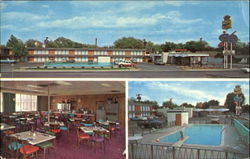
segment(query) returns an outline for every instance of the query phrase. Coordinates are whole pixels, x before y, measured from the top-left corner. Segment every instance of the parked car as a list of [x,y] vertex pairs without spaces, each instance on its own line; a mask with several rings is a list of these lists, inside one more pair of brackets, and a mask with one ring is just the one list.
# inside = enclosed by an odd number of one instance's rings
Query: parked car
[[246,73],[249,73],[250,72],[250,68],[244,67],[246,68],[241,68],[242,71]]
[[132,62],[136,64],[137,64],[137,63],[136,59],[132,59],[131,62]]
[[129,119],[133,120],[131,121],[139,121],[140,119],[140,118],[136,116]]
[[119,62],[119,67],[135,67],[136,65],[136,64],[130,61],[125,61],[120,63]]
[[144,128],[157,128],[155,129],[160,128],[163,126],[163,122],[159,120],[155,119],[148,119],[148,120],[140,122],[138,122],[138,126],[143,129]]
[[137,121],[143,121],[147,120],[147,117],[136,116],[129,119],[132,119],[130,120]]
[[121,64],[121,63],[125,61],[122,60],[118,60],[114,61],[114,64],[117,65]]
[[164,65],[166,64],[162,61],[155,61],[154,64],[157,65]]

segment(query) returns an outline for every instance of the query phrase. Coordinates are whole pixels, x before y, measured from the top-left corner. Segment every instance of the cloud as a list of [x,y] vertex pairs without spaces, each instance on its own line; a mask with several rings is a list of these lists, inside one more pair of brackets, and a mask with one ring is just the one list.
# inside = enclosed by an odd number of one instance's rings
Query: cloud
[[160,14],[156,14],[148,17],[131,17],[133,16],[122,17],[114,15],[105,17],[106,16],[95,16],[97,15],[89,16],[77,16],[70,18],[51,21],[42,22],[38,23],[39,28],[40,27],[49,28],[59,28],[78,29],[84,28],[99,27],[109,28],[122,27],[129,27],[127,28],[136,27],[142,27],[146,25],[154,25],[156,24],[165,17]]
[[41,5],[41,7],[46,8],[51,8],[49,7],[51,6],[47,5],[43,4],[45,5]]
[[2,14],[2,18],[4,18],[6,20],[24,20],[28,21],[37,20],[42,20],[47,19],[50,17],[47,15],[40,15],[27,12],[7,12]]
[[141,95],[141,97],[142,101],[147,100],[152,100],[149,96],[143,95]]
[[[169,84],[167,83],[157,82],[153,82],[148,85],[148,87],[151,89],[157,89],[163,91],[173,92],[180,95],[185,97],[188,99],[190,98],[195,99],[198,101],[206,101],[214,99],[219,101],[222,102],[224,98],[217,95],[211,95],[213,94],[209,92],[204,90],[199,90],[196,88],[185,86],[185,84],[181,85],[177,85],[174,83]],[[185,102],[185,99],[183,99],[183,102]]]
[[6,3],[0,2],[0,9],[3,10],[7,7],[7,4]]

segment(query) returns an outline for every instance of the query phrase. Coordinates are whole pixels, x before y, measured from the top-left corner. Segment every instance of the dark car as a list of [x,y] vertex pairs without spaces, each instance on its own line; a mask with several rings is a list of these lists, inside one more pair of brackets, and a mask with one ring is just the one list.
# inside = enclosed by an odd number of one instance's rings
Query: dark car
[[136,116],[131,118],[130,119],[130,120],[135,121],[139,121],[140,119],[140,118]]
[[155,61],[154,64],[157,65],[164,65],[166,64],[162,61]]
[[163,122],[159,120],[155,119],[150,119],[145,121],[139,122],[138,121],[138,126],[141,128],[161,128],[163,124]]

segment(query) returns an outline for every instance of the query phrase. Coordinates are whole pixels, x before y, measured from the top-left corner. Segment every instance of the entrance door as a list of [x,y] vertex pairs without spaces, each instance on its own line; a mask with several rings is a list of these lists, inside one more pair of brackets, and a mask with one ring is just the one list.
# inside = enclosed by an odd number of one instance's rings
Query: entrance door
[[176,114],[176,120],[175,124],[179,126],[181,126],[181,114]]

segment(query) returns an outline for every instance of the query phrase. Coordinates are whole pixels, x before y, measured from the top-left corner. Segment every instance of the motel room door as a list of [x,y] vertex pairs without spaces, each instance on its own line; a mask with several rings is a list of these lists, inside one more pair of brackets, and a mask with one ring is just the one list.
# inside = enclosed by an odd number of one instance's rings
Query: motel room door
[[176,114],[176,118],[175,125],[181,126],[181,114]]

